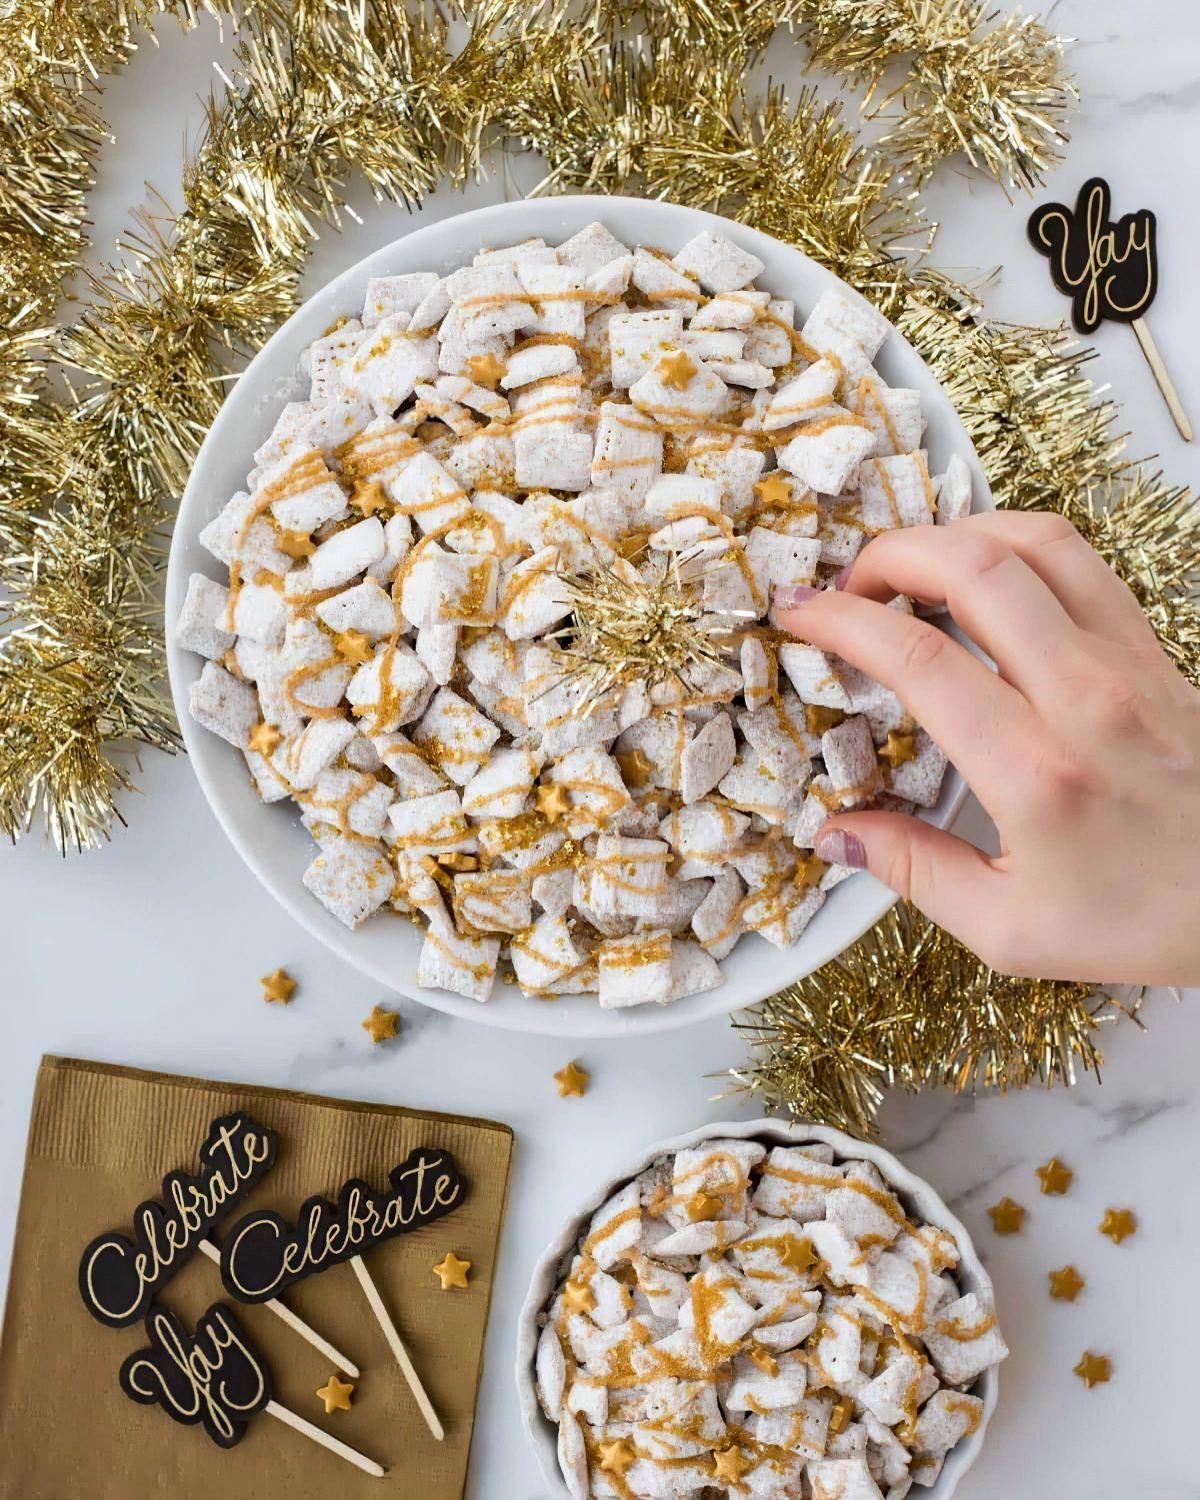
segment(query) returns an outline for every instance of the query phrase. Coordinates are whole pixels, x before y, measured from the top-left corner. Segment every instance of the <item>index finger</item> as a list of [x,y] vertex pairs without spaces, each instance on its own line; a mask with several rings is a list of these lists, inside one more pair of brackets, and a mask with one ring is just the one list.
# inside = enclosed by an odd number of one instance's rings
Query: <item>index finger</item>
[[777,611],[782,626],[805,642],[839,656],[892,691],[947,754],[987,806],[991,795],[1011,777],[1012,763],[1035,729],[1035,714],[1026,699],[948,635],[927,622],[871,600],[824,589],[793,609]]

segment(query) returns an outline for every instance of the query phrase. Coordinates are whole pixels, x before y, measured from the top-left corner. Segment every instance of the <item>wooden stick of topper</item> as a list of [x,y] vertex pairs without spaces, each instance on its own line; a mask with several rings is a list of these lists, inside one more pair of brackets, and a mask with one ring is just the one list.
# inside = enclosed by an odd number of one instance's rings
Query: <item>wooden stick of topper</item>
[[216,1302],[200,1317],[192,1336],[172,1311],[152,1301],[144,1319],[149,1346],[128,1356],[119,1370],[121,1390],[140,1404],[156,1404],[181,1425],[202,1425],[211,1439],[225,1449],[234,1447],[241,1439],[251,1416],[262,1410],[374,1477],[385,1477],[385,1468],[274,1400],[267,1366],[230,1310]]
[[466,1193],[449,1152],[418,1148],[389,1173],[390,1189],[378,1194],[360,1179],[351,1178],[341,1186],[336,1206],[318,1195],[303,1202],[294,1231],[273,1211],[255,1211],[239,1219],[225,1236],[221,1248],[221,1276],[227,1292],[236,1300],[250,1304],[266,1302],[295,1281],[350,1260],[370,1306],[436,1440],[443,1440],[444,1430],[361,1256],[375,1244],[426,1225],[459,1207]]
[[[219,1253],[207,1238],[208,1231],[253,1189],[274,1163],[277,1143],[275,1133],[257,1124],[242,1111],[213,1120],[201,1149],[199,1174],[172,1171],[161,1180],[162,1203],[149,1199],[138,1206],[133,1215],[136,1243],[117,1231],[100,1235],[87,1246],[80,1261],[78,1280],[81,1297],[90,1314],[108,1327],[126,1327],[144,1317],[153,1296],[198,1250],[219,1263]],[[272,1299],[265,1305],[343,1371],[358,1379],[359,1369],[282,1303]]]
[[1144,318],[1157,293],[1158,277],[1155,214],[1146,208],[1124,216],[1115,225],[1110,221],[1111,190],[1105,179],[1095,176],[1082,185],[1074,210],[1055,202],[1036,209],[1028,221],[1027,234],[1035,249],[1048,258],[1055,287],[1072,299],[1072,320],[1079,333],[1092,334],[1103,319],[1130,323],[1181,436],[1190,443],[1193,431]]

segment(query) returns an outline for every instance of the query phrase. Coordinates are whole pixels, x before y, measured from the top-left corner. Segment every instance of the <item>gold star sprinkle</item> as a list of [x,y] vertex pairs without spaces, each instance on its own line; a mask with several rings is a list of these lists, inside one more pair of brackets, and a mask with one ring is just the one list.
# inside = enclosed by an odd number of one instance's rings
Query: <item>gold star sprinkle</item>
[[285,1005],[290,1002],[293,993],[297,986],[297,982],[290,978],[282,968],[277,968],[272,974],[262,977],[259,981],[263,988],[263,998],[265,1002],[278,1002]]
[[709,1221],[714,1221],[719,1218],[724,1202],[720,1196],[699,1193],[690,1197],[685,1205],[685,1212],[690,1223]]
[[820,736],[843,721],[845,717],[844,711],[821,705],[805,705],[806,728],[811,735]]
[[351,628],[334,636],[334,645],[339,654],[347,661],[357,664],[363,664],[371,660],[373,654],[371,645],[365,634]]
[[547,785],[538,785],[536,793],[537,811],[543,815],[548,823],[552,825],[571,810],[571,805],[567,791],[562,785],[555,783]]
[[823,875],[829,866],[813,853],[806,856],[800,856],[794,878],[794,885],[809,888],[817,886]]
[[590,1077],[588,1072],[579,1068],[574,1061],[570,1061],[564,1068],[553,1075],[558,1087],[559,1098],[583,1097]]
[[624,1437],[609,1443],[599,1443],[598,1448],[600,1455],[600,1470],[614,1475],[622,1482],[627,1471],[636,1460],[636,1453],[630,1441]]
[[248,748],[253,751],[265,757],[269,757],[284,737],[277,728],[265,722],[260,722],[251,729],[248,739]]
[[738,1485],[743,1474],[754,1465],[736,1445],[714,1453],[714,1479]]
[[473,1262],[458,1259],[453,1252],[448,1252],[443,1261],[433,1267],[434,1273],[440,1278],[442,1290],[468,1288],[468,1273]]
[[1121,1244],[1123,1239],[1134,1234],[1137,1227],[1133,1214],[1127,1209],[1116,1210],[1111,1208],[1106,1211],[1104,1218],[1099,1227],[1099,1231],[1110,1238],[1117,1245]]
[[848,1424],[853,1413],[854,1404],[852,1396],[844,1396],[834,1405],[831,1415],[829,1426],[829,1431],[836,1435],[842,1432]]
[[482,355],[473,356],[467,359],[465,364],[467,375],[472,382],[494,390],[501,377],[506,373],[506,364],[498,360],[492,353],[488,352]]
[[294,560],[300,560],[313,554],[316,550],[309,534],[299,530],[281,530],[276,540],[277,548]]
[[1041,1193],[1045,1195],[1051,1194],[1064,1195],[1073,1178],[1073,1172],[1055,1157],[1045,1165],[1036,1169],[1036,1173],[1041,1185]]
[[886,744],[877,751],[878,759],[887,761],[893,771],[902,765],[915,759],[915,735],[900,733],[894,730],[888,732]]
[[654,769],[654,765],[640,748],[631,751],[617,752],[615,757],[626,785],[638,790],[645,787]]
[[1094,1355],[1089,1352],[1085,1352],[1078,1364],[1074,1368],[1074,1373],[1083,1380],[1087,1389],[1092,1389],[1096,1384],[1109,1382],[1111,1375],[1111,1362],[1107,1357]]
[[1050,1295],[1056,1300],[1065,1300],[1073,1303],[1085,1283],[1072,1265],[1067,1265],[1059,1270],[1049,1273]]
[[992,1219],[995,1233],[999,1235],[1013,1234],[1020,1231],[1026,1210],[1006,1196],[1001,1202],[987,1210]]
[[804,1272],[818,1264],[818,1258],[809,1240],[799,1240],[789,1237],[779,1256],[781,1266]]
[[397,1037],[398,1013],[387,1010],[377,1003],[366,1020],[361,1023],[363,1029],[369,1033],[373,1045]]
[[656,371],[663,385],[679,391],[684,391],[692,377],[697,373],[698,367],[685,351],[677,351],[664,355],[658,362]]
[[377,510],[390,508],[390,504],[381,481],[357,479],[354,483],[353,491],[349,499],[349,504],[359,510],[364,517],[370,517]]
[[778,1376],[779,1370],[778,1359],[767,1350],[757,1346],[751,1348],[748,1352],[748,1359],[763,1373],[772,1377]]
[[564,1303],[569,1310],[575,1312],[588,1312],[594,1309],[596,1305],[595,1296],[587,1285],[581,1282],[569,1279],[564,1286],[562,1295]]
[[325,1402],[325,1414],[330,1414],[336,1410],[350,1410],[352,1394],[355,1388],[353,1384],[341,1382],[336,1375],[332,1373],[326,1386],[316,1391],[316,1395]]
[[752,487],[763,505],[786,504],[791,499],[791,482],[776,472],[754,483]]

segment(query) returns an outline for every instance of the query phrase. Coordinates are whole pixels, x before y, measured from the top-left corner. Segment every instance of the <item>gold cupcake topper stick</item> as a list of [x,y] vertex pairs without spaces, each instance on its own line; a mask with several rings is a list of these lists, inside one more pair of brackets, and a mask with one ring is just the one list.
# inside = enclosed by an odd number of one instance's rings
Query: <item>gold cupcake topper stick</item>
[[1144,318],[1157,292],[1158,280],[1155,214],[1144,208],[1111,222],[1111,191],[1105,179],[1095,176],[1082,185],[1073,211],[1058,202],[1041,206],[1030,217],[1027,228],[1031,245],[1049,260],[1052,278],[1059,291],[1072,298],[1072,320],[1079,333],[1090,334],[1105,320],[1130,323],[1183,440],[1193,439],[1190,424]]

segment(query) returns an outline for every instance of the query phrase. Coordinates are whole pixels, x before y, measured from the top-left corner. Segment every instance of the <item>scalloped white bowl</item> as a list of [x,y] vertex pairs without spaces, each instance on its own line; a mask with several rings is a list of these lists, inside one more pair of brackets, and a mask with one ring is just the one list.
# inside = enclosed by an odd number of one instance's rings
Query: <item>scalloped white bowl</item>
[[[709,1124],[691,1133],[656,1143],[610,1177],[572,1215],[536,1263],[518,1325],[518,1345],[515,1371],[524,1422],[554,1500],[570,1500],[558,1463],[555,1426],[543,1413],[537,1401],[534,1362],[540,1329],[537,1322],[594,1212],[613,1194],[661,1156],[716,1138],[756,1139],[771,1146],[823,1142],[834,1149],[836,1159],[855,1158],[871,1161],[908,1211],[954,1235],[961,1257],[955,1274],[963,1290],[994,1296],[992,1283],[965,1228],[930,1185],[907,1169],[895,1156],[880,1147],[828,1127],[763,1120]],[[999,1380],[998,1366],[984,1372],[970,1389],[985,1405],[976,1431],[952,1449],[934,1486],[911,1492],[931,1500],[949,1500],[981,1451],[988,1422],[998,1402]]]
[[[171,547],[166,593],[167,649],[170,680],[183,737],[201,787],[228,837],[269,892],[312,934],[374,981],[434,1008],[504,1029],[576,1037],[622,1036],[669,1030],[752,1005],[831,960],[879,920],[897,898],[865,872],[837,887],[792,950],[779,951],[756,935],[744,938],[723,964],[725,986],[663,1007],[651,1005],[604,1012],[592,996],[561,997],[554,1003],[523,997],[517,988],[498,985],[488,1004],[415,986],[421,936],[409,922],[377,917],[350,932],[308,894],[300,882],[314,847],[295,807],[260,803],[238,750],[193,723],[187,708],[188,691],[203,667],[202,658],[177,648],[172,635],[192,572],[225,582],[225,569],[198,543],[199,532],[239,488],[284,404],[308,395],[296,368],[302,350],[340,316],[360,313],[369,278],[421,270],[447,271],[469,261],[481,246],[514,243],[537,234],[556,244],[599,217],[624,242],[649,244],[675,251],[704,228],[725,234],[766,263],[761,282],[777,296],[794,299],[801,320],[824,291],[837,287],[853,299],[859,295],[800,252],[759,232],[703,212],[660,202],[617,197],[579,196],[514,202],[467,213],[420,228],[360,262],[324,287],[281,327],[241,375],[205,439],[182,499]],[[894,332],[875,361],[887,382],[920,390],[932,472],[940,472],[955,452],[971,466],[976,510],[992,508],[989,489],[970,440],[944,392],[910,343]],[[962,779],[950,768],[937,807],[921,815],[942,828],[953,822],[967,794]]]

